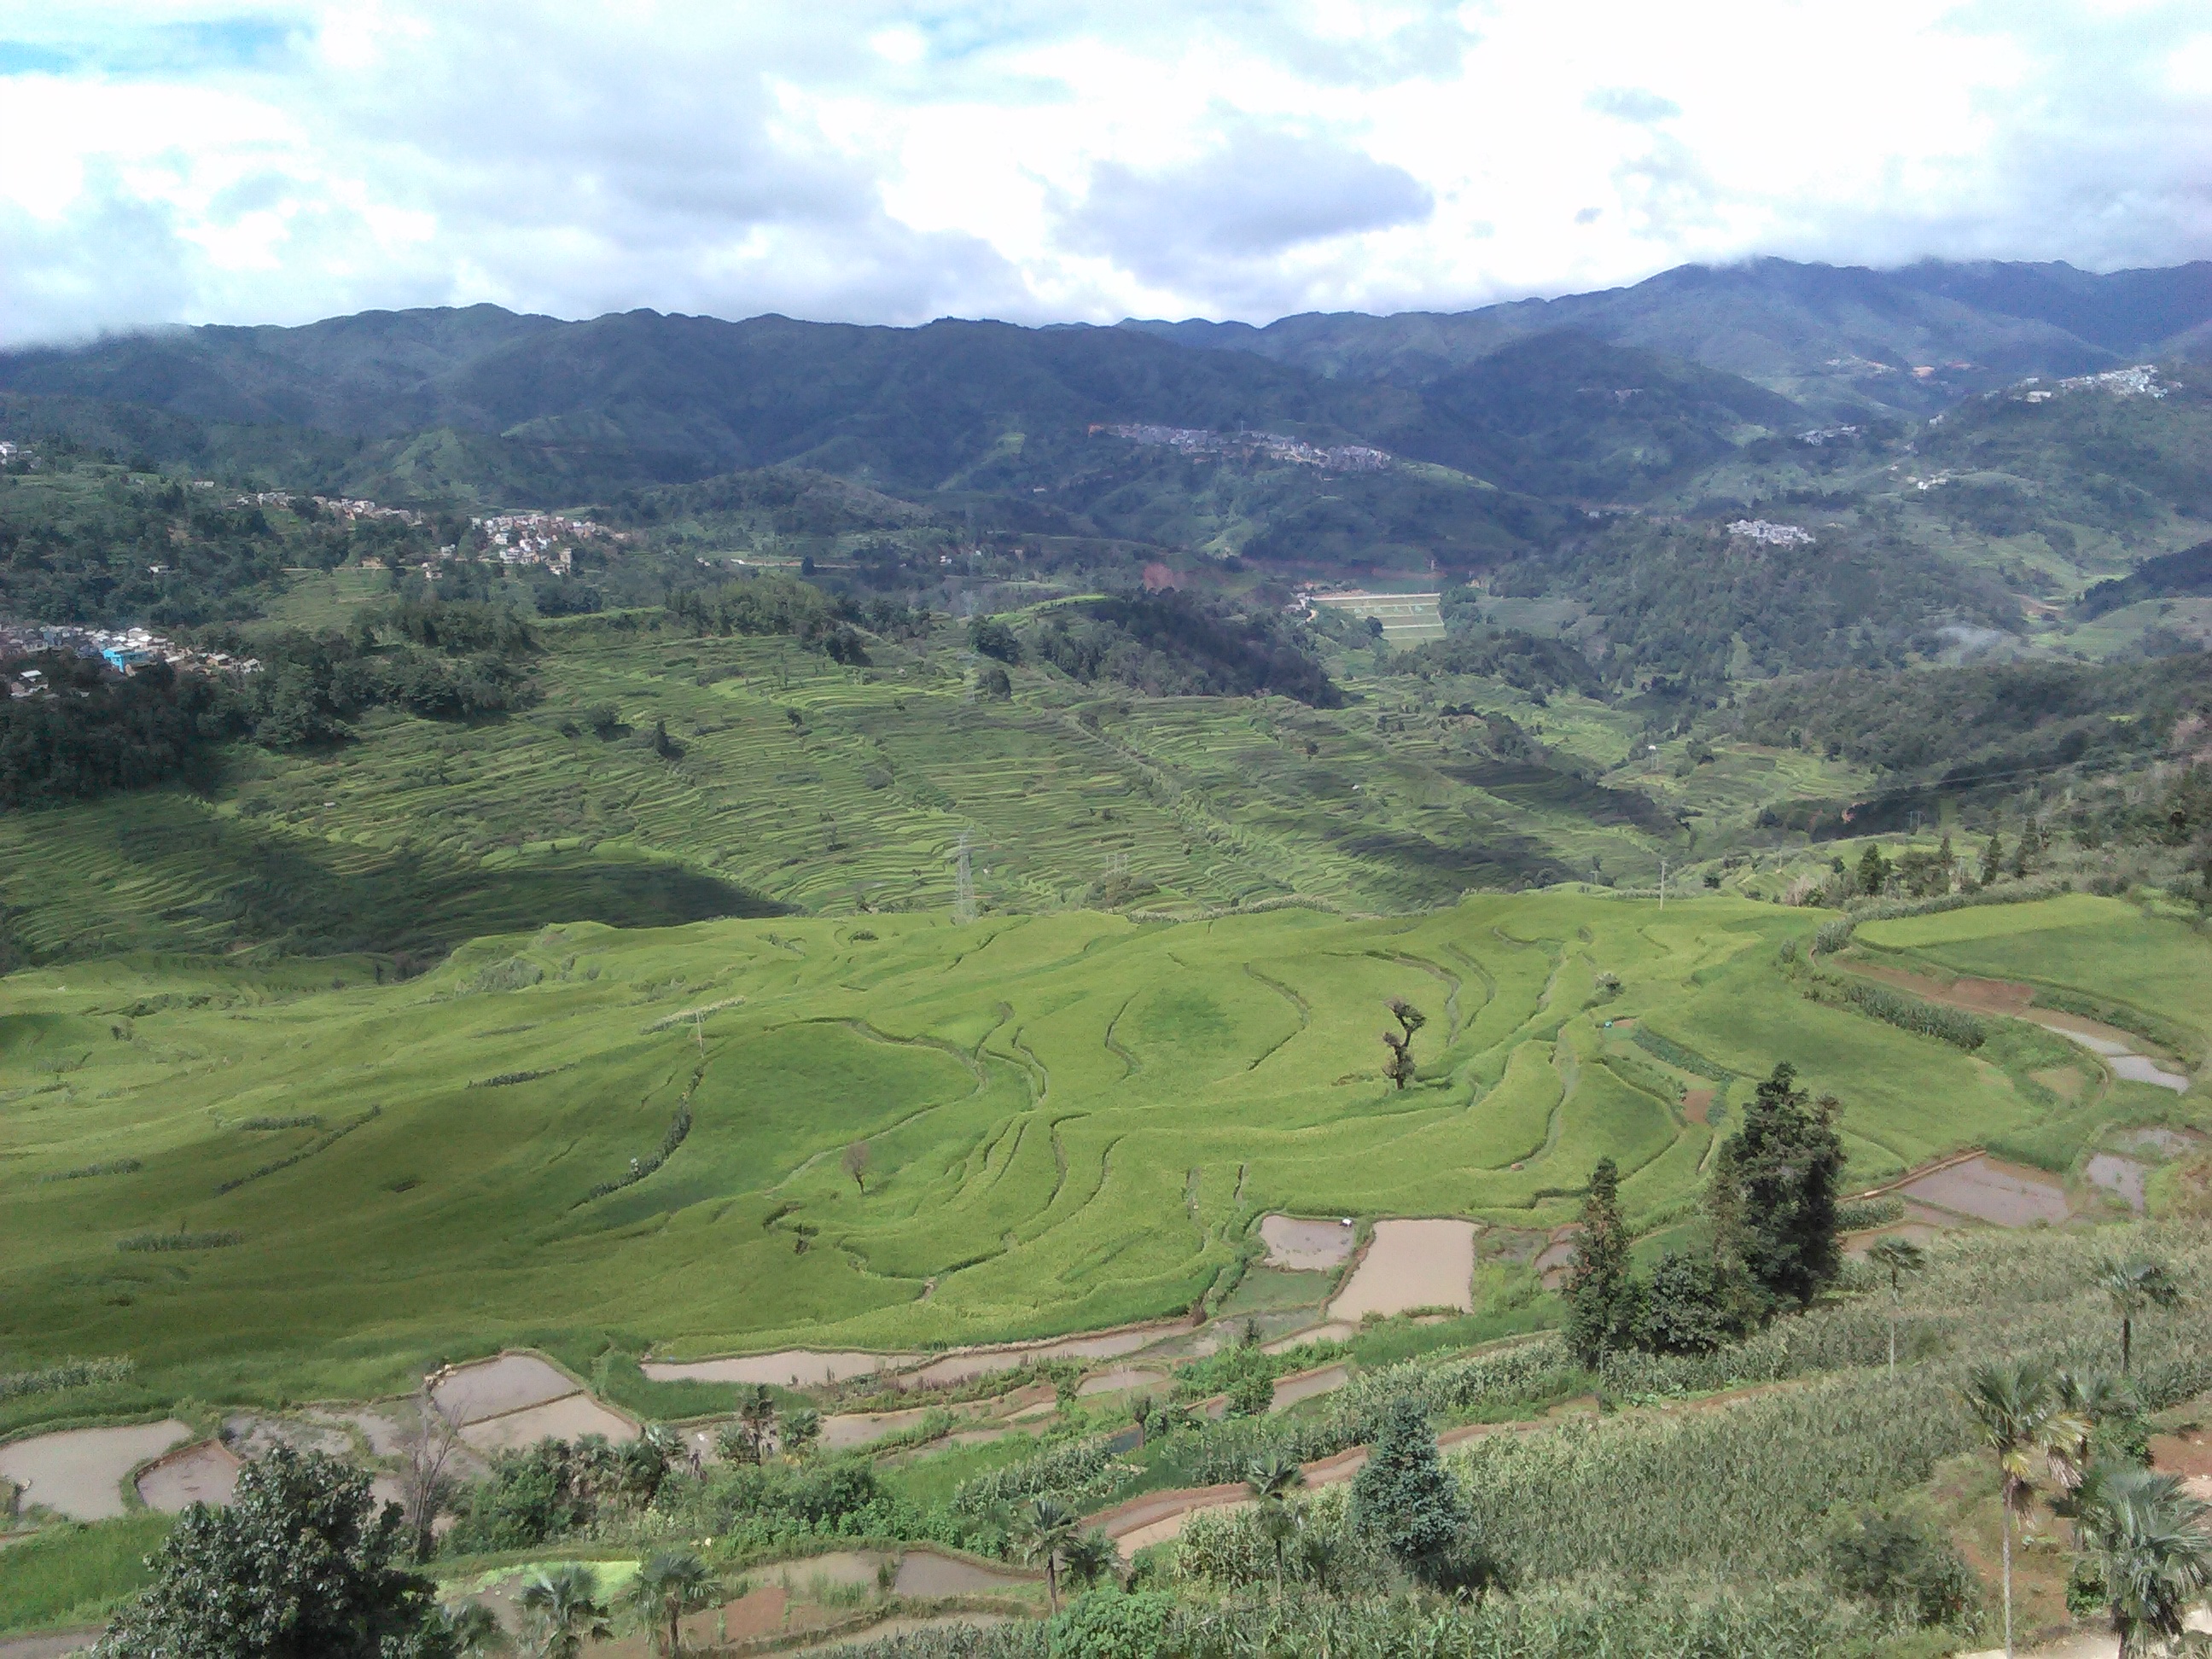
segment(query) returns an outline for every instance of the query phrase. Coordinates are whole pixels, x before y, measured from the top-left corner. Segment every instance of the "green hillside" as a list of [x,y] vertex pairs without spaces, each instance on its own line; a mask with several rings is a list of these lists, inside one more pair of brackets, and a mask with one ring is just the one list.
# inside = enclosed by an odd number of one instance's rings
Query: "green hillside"
[[[1720,896],[1656,904],[1561,890],[1473,900],[1419,919],[1352,921],[1297,908],[1169,927],[1087,913],[949,923],[940,915],[709,923],[668,932],[579,924],[472,944],[420,980],[310,989],[234,969],[112,962],[11,976],[0,1081],[7,1350],[25,1358],[128,1351],[155,1377],[207,1397],[373,1390],[429,1359],[536,1340],[584,1364],[605,1340],[689,1353],[799,1341],[889,1346],[1034,1335],[1175,1313],[1227,1283],[1259,1214],[1465,1213],[1520,1230],[1570,1220],[1590,1164],[1616,1158],[1638,1224],[1658,1224],[1691,1204],[1728,1102],[1783,1058],[1840,1098],[1854,1185],[1972,1143],[2029,1138],[2063,1166],[2113,1115],[2155,1121],[2172,1097],[2132,1084],[2070,1107],[2028,1077],[2070,1051],[2027,1028],[1996,1029],[1977,1054],[1802,997],[1778,949],[1818,918]],[[2112,902],[2072,899],[2058,923],[2172,932],[2169,974],[2120,983],[2088,957],[2076,973],[2204,1033],[2212,964],[2191,934]],[[1425,1010],[1414,1086],[1393,1090],[1376,1034],[1400,995]],[[1729,1079],[1705,1122],[1684,1113],[1681,1091]],[[865,1190],[839,1165],[853,1142],[866,1146]],[[2045,907],[1984,912],[2025,925]]]

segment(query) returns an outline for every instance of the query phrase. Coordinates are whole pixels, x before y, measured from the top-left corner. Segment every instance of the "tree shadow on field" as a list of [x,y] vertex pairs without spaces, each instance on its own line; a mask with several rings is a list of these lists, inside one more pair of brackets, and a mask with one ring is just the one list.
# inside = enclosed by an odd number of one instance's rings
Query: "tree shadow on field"
[[228,945],[258,945],[302,954],[376,953],[415,957],[436,957],[471,936],[527,931],[550,923],[590,921],[632,928],[665,926],[722,917],[761,917],[787,914],[788,908],[739,886],[681,865],[643,860],[610,860],[574,853],[496,866],[441,860],[412,849],[373,850],[354,847],[295,844],[244,826],[193,818],[170,824],[142,821],[120,830],[116,848],[129,863],[148,869],[184,862],[197,876],[200,896],[161,913],[164,920],[191,923],[204,939],[209,923]]

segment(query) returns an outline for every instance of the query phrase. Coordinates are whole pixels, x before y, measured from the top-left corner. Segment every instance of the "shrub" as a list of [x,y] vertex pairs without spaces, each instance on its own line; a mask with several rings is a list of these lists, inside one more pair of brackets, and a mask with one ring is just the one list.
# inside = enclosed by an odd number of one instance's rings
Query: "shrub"
[[1908,996],[1882,984],[1855,979],[1823,979],[1814,989],[1819,1000],[1845,1003],[1874,1018],[1916,1034],[1936,1038],[1971,1052],[1984,1045],[1988,1033],[1982,1021],[1965,1012]]
[[89,1164],[69,1170],[46,1175],[40,1178],[42,1183],[88,1178],[110,1175],[134,1173],[143,1168],[143,1161],[136,1158],[125,1158]]
[[659,1151],[647,1158],[633,1158],[629,1170],[623,1176],[595,1184],[579,1203],[589,1203],[642,1180],[658,1170],[687,1139],[693,1121],[689,1104],[680,1106],[672,1117]]
[[1872,1602],[1894,1616],[1907,1616],[1923,1626],[1956,1621],[1972,1601],[1973,1578],[1965,1563],[1949,1542],[1911,1518],[1869,1511],[1862,1513],[1829,1542],[1826,1574],[1839,1589]]
[[1894,1194],[1869,1200],[1843,1203],[1837,1206],[1836,1222],[1838,1232],[1850,1232],[1891,1224],[1903,1218],[1905,1210],[1905,1200]]
[[123,1356],[86,1359],[66,1359],[49,1366],[29,1370],[0,1374],[0,1400],[101,1383],[116,1383],[128,1381],[135,1371],[135,1362]]
[[127,1252],[163,1252],[206,1250],[235,1246],[241,1242],[241,1234],[234,1229],[192,1232],[144,1233],[131,1236],[118,1241],[117,1249]]
[[954,1510],[973,1516],[985,1516],[1000,1505],[1012,1505],[1048,1493],[1066,1501],[1066,1495],[1098,1484],[1113,1466],[1105,1437],[1097,1437],[1060,1447],[963,1482],[956,1490],[951,1501]]
[[1157,1592],[1125,1593],[1118,1589],[1097,1589],[1083,1594],[1050,1621],[1047,1638],[1052,1659],[1151,1659],[1161,1650],[1176,1605],[1173,1596]]
[[1644,1294],[1639,1342],[1655,1352],[1665,1354],[1700,1354],[1712,1352],[1741,1332],[1731,1316],[1729,1292],[1711,1258],[1670,1251],[1654,1268]]

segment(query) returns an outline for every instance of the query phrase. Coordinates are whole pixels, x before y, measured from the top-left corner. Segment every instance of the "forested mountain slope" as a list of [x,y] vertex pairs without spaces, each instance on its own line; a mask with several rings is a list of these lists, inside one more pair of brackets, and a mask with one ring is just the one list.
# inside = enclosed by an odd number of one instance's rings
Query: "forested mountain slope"
[[1570,328],[1607,341],[1687,358],[1829,409],[1870,408],[1928,415],[1966,392],[2027,374],[2074,375],[2195,347],[2187,335],[2212,319],[2212,263],[2097,276],[2063,264],[1923,263],[1893,271],[1765,259],[1729,267],[1680,266],[1623,289],[1502,304],[1458,313],[1307,313],[1259,328],[1236,323],[1133,321],[1124,325],[1188,345],[1249,352],[1340,378],[1378,378],[1408,386],[1427,385],[1528,335]]

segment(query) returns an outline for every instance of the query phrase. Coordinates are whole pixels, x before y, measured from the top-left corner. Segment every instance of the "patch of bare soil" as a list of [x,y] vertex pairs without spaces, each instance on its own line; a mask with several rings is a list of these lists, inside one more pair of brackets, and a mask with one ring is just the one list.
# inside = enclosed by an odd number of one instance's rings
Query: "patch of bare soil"
[[1850,971],[1891,985],[1924,1000],[1981,1013],[2015,1017],[2024,1016],[2033,1005],[2034,994],[2033,987],[1996,980],[1962,977],[1948,982],[1899,968],[1855,961],[1849,964]]
[[1897,968],[1854,962],[1850,970],[1905,990],[1925,1000],[1975,1012],[2023,1018],[2069,1039],[2104,1058],[2118,1077],[2183,1093],[2191,1086],[2188,1076],[2167,1069],[2141,1052],[2143,1040],[2127,1031],[2062,1011],[2033,1006],[2033,988],[1996,980],[1961,978],[1948,983]]
[[2087,1081],[2078,1066],[2067,1066],[2033,1071],[2028,1073],[2030,1078],[2069,1103],[2079,1100]]
[[80,1630],[0,1638],[0,1659],[64,1659],[64,1656],[88,1652],[102,1633],[102,1627],[94,1626]]
[[[246,1462],[255,1461],[282,1443],[304,1452],[313,1451],[343,1458],[351,1455],[355,1444],[341,1422],[325,1419],[301,1419],[239,1413],[224,1419],[223,1442]],[[379,1455],[389,1454],[377,1448]]]
[[1710,1088],[1688,1090],[1685,1093],[1681,1103],[1686,1119],[1692,1123],[1702,1125],[1707,1123],[1715,1091]]
[[1340,1220],[1300,1219],[1280,1214],[1270,1214],[1261,1218],[1260,1235],[1269,1249],[1265,1265],[1299,1271],[1328,1270],[1349,1258],[1355,1241],[1356,1229]]
[[198,1443],[167,1455],[140,1474],[136,1484],[138,1495],[149,1509],[167,1513],[179,1513],[195,1501],[221,1506],[231,1501],[243,1462],[218,1439]]
[[1446,1308],[1471,1312],[1475,1231],[1471,1222],[1449,1219],[1395,1219],[1378,1221],[1366,1253],[1328,1312],[1332,1319],[1356,1322],[1370,1313],[1384,1316],[1424,1309]]
[[171,1419],[152,1424],[80,1429],[41,1435],[0,1447],[0,1475],[21,1490],[22,1504],[42,1506],[73,1520],[91,1521],[121,1516],[127,1510],[121,1485],[135,1467],[191,1438],[191,1431],[185,1424]]

